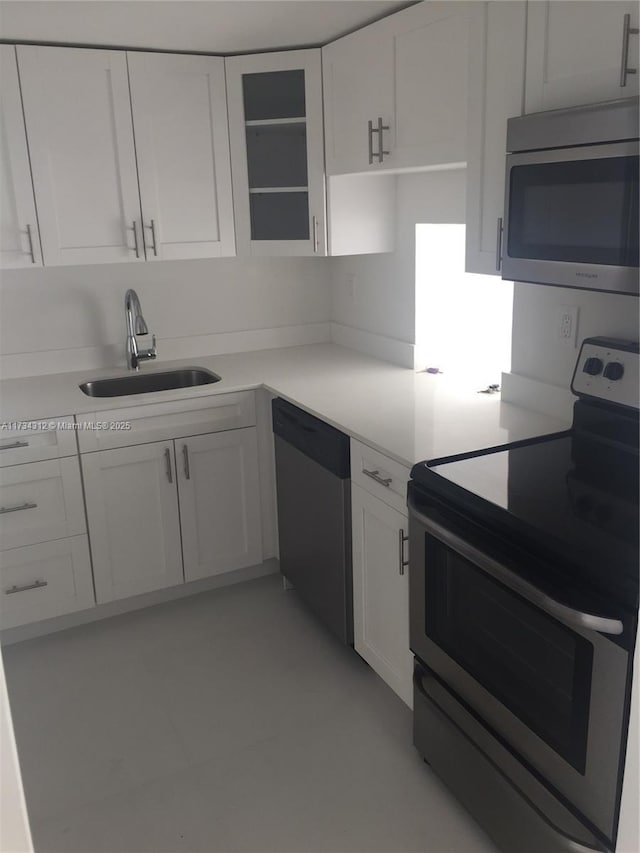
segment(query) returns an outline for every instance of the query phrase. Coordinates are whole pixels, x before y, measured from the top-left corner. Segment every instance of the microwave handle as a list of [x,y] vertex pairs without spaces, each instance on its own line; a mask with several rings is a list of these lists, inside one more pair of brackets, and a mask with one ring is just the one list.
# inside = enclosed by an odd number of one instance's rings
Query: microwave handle
[[497,220],[496,252],[496,271],[500,273],[502,262],[502,252],[503,230],[503,217],[498,217]]
[[623,633],[623,625],[620,620],[578,611],[554,599],[516,574],[506,567],[438,523],[419,512],[410,498],[408,504],[410,514],[424,527],[427,532],[506,586],[548,614],[568,626],[586,629],[609,635],[619,635]]

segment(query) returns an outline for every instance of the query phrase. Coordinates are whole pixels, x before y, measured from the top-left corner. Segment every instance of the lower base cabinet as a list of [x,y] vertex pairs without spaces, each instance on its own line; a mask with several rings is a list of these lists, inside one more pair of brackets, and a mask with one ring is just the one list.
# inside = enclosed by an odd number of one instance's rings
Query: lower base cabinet
[[256,428],[247,428],[82,454],[88,523],[92,552],[97,604],[104,603],[255,564],[261,560],[261,541]]
[[92,552],[96,599],[99,604],[181,583],[183,576],[173,440],[134,446],[83,455],[82,460],[89,532]]
[[261,517],[258,471],[258,454],[255,428],[246,428],[193,437],[175,441],[178,470],[178,485],[185,581],[190,581],[219,574],[259,563],[262,559]]
[[87,535],[81,535],[0,551],[0,575],[2,590],[0,597],[0,628],[7,629],[89,608],[95,604]]
[[409,616],[407,551],[408,517],[355,484],[352,484],[353,599],[354,603],[354,644],[356,651],[411,708],[413,699],[412,682],[413,657],[409,649]]

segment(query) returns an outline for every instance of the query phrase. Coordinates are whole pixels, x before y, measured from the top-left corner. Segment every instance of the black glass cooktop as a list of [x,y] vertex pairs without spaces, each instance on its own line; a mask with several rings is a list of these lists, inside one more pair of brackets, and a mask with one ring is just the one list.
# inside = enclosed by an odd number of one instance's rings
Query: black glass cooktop
[[581,436],[567,435],[428,467],[424,462],[413,467],[412,478],[414,482],[478,523],[496,527],[511,535],[512,540],[544,553],[563,558],[577,566],[589,567],[600,577],[626,575],[632,587],[638,585],[638,456],[630,451],[608,446]]

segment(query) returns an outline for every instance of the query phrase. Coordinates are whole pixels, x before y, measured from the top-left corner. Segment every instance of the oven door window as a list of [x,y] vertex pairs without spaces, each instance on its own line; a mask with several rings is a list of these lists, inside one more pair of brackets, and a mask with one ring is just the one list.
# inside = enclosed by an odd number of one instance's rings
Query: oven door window
[[639,267],[638,158],[633,155],[600,159],[593,159],[514,166],[510,171],[509,214],[507,244],[509,257],[629,267]]
[[593,651],[590,643],[501,584],[431,536],[426,535],[426,635],[529,728],[581,773],[585,772]]

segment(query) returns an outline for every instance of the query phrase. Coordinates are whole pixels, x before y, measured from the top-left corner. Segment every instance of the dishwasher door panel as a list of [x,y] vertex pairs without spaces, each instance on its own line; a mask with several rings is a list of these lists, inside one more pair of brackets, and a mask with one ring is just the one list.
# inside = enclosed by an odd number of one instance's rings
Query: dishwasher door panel
[[293,585],[301,598],[335,636],[346,644],[353,645],[353,625],[350,502],[350,479],[341,479],[276,434],[275,439],[278,520],[280,551],[280,565],[282,573]]

